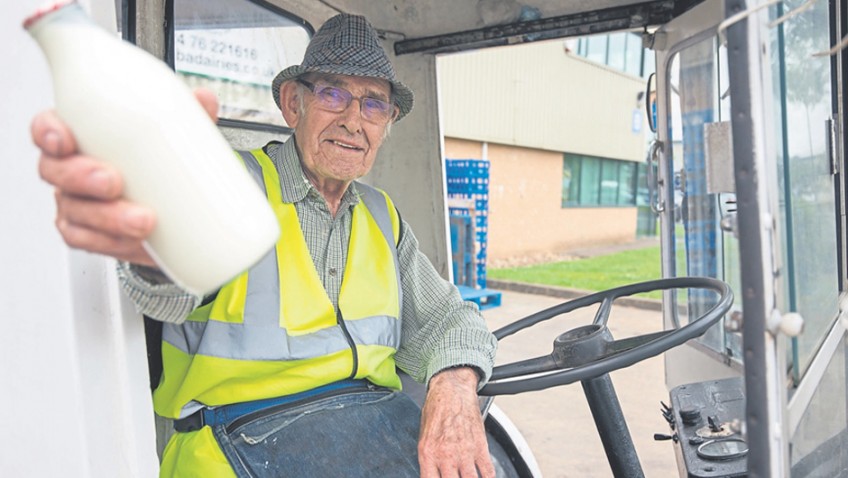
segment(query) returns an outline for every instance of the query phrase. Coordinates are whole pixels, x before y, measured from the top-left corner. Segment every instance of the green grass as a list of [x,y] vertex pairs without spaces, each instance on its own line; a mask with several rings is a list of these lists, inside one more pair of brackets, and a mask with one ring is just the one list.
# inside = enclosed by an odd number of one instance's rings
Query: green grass
[[[629,250],[607,255],[569,261],[510,268],[491,269],[487,271],[487,278],[526,283],[556,286],[593,291],[599,291],[633,283],[661,278],[660,251],[659,246],[641,249]],[[661,300],[661,292],[638,295]]]

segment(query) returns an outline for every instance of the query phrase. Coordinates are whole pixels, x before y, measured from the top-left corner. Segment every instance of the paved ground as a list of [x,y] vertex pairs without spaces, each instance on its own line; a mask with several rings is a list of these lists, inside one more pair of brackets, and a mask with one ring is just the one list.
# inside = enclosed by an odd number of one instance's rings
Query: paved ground
[[[545,478],[574,477],[586,478],[613,477],[580,384],[572,384],[547,390],[497,398],[495,402],[510,418],[522,432],[533,450]],[[662,357],[655,357],[626,369],[613,372],[611,376],[646,477],[661,478],[678,476],[671,442],[654,442],[653,433],[668,433],[668,428],[659,412],[661,400],[668,403],[668,395],[664,383]],[[591,323],[595,310],[580,310],[567,317],[556,318],[505,339],[499,347],[498,364],[551,353],[553,338],[574,327]],[[531,314],[562,302],[562,299],[540,295],[502,291],[502,306],[485,310],[483,314],[492,330]],[[613,337],[620,338],[662,329],[660,312],[638,307],[615,307],[609,323]]]

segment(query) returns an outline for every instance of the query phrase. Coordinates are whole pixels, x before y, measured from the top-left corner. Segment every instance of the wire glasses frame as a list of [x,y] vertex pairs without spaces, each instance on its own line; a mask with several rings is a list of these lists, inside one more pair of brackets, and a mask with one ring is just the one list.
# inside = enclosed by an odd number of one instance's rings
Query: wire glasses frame
[[343,88],[327,85],[317,85],[297,77],[296,81],[310,90],[318,100],[319,106],[328,111],[339,113],[347,109],[355,98],[359,101],[361,115],[367,121],[379,124],[385,124],[397,117],[398,109],[394,105],[382,100],[366,96],[354,97],[351,92]]

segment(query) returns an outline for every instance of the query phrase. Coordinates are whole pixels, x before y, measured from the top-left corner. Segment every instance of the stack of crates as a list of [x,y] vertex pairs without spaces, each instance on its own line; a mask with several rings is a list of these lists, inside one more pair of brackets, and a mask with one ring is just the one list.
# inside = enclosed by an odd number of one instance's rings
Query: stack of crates
[[489,183],[489,161],[473,159],[446,159],[447,190],[449,211],[450,216],[468,216],[473,224],[475,251],[474,263],[476,280],[475,284],[464,284],[483,289],[486,288],[486,271]]
[[475,249],[473,224],[471,215],[454,213],[449,216],[451,243],[451,253],[454,283],[458,285],[463,285],[474,287],[476,282],[475,275],[476,266],[475,259]]

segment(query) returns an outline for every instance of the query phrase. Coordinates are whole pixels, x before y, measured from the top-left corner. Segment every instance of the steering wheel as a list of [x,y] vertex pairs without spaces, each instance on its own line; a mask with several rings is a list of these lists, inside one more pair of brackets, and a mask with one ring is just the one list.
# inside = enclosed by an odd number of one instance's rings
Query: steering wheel
[[[494,332],[497,339],[501,340],[517,332],[554,317],[595,304],[600,304],[592,324],[575,328],[560,335],[554,340],[553,352],[548,355],[494,367],[491,380],[479,391],[480,395],[488,396],[519,393],[540,390],[595,378],[659,354],[701,335],[727,313],[733,303],[733,294],[728,284],[720,280],[706,277],[679,277],[642,282],[592,294],[557,305],[519,320]],[[684,326],[659,332],[614,340],[606,325],[615,299],[635,294],[661,290],[688,289],[708,289],[718,293],[718,300],[707,312]]]

